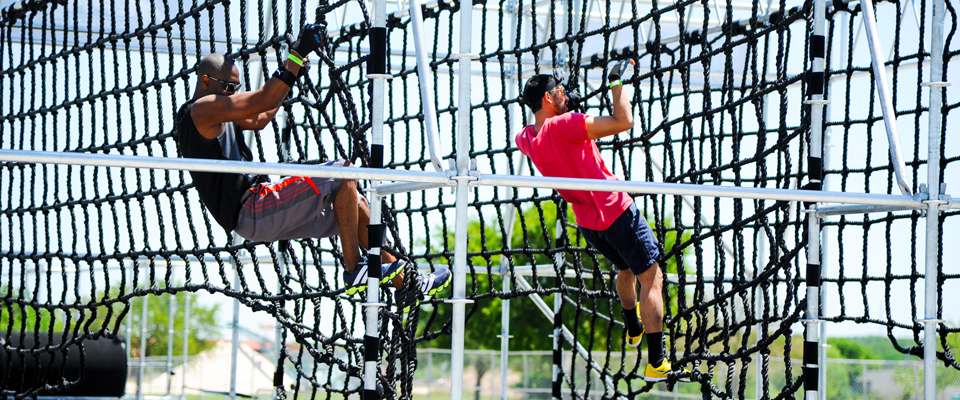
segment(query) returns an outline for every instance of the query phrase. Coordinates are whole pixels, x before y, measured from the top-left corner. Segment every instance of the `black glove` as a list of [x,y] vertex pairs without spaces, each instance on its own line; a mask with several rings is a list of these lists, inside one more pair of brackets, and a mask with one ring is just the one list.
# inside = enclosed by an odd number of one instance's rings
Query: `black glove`
[[571,112],[583,112],[582,100],[577,88],[570,88],[566,94],[568,100],[566,106],[567,110]]
[[628,66],[636,64],[632,59],[627,59],[618,61],[614,64],[608,68],[608,82],[613,83],[617,81],[622,79],[624,73]]
[[304,58],[308,57],[309,53],[316,51],[320,48],[326,36],[326,23],[322,21],[316,24],[310,24],[306,25],[301,29],[299,37],[291,49]]

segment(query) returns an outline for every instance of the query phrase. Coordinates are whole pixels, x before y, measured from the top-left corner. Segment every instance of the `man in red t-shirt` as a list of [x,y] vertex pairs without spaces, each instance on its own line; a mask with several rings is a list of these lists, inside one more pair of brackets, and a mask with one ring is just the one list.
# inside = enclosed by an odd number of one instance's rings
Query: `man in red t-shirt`
[[[639,212],[630,196],[621,192],[558,190],[559,194],[571,204],[583,237],[618,268],[617,289],[627,330],[627,344],[632,347],[638,347],[642,337],[646,335],[648,344],[648,364],[645,369],[644,380],[650,382],[665,381],[671,372],[671,366],[664,356],[663,343],[663,324],[662,273],[657,261],[660,255],[658,242],[644,216]],[[620,67],[615,67],[611,76],[611,91],[613,98],[613,116],[592,116],[568,111],[569,97],[565,94],[563,85],[553,76],[543,74],[532,77],[525,84],[522,100],[535,113],[535,125],[526,126],[515,138],[518,148],[531,159],[543,176],[617,180],[604,163],[594,140],[620,133],[632,128],[633,123],[628,96],[622,96],[623,86],[619,79]],[[642,288],[638,300],[636,289],[637,280]]]

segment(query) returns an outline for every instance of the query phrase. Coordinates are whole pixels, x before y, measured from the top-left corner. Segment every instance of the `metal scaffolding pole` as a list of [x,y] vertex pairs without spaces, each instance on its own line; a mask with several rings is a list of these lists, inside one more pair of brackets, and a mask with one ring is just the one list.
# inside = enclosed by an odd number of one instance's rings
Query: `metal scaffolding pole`
[[[452,186],[465,179],[478,186],[501,186],[638,193],[657,194],[759,199],[790,201],[885,205],[914,209],[927,208],[916,196],[867,193],[853,193],[713,185],[569,178],[471,173],[466,176],[451,177],[444,173],[435,172],[306,165],[177,158],[21,150],[0,150],[0,166],[7,162],[83,165],[103,167],[119,167],[237,173],[322,177],[356,180],[392,180],[414,182],[434,182]],[[960,210],[960,202],[952,202],[948,207]]]
[[468,183],[475,178],[470,176],[469,141],[471,126],[471,90],[472,42],[473,34],[472,30],[473,10],[472,3],[465,3],[460,10],[460,26],[459,61],[457,116],[456,165],[456,227],[454,255],[453,282],[452,315],[451,400],[461,400],[463,395],[465,304],[471,301],[465,298],[466,284],[468,205],[470,188]]
[[[511,302],[510,298],[504,298],[501,303],[501,332],[499,336],[501,340],[501,377],[500,392],[501,400],[507,400],[508,389],[507,385],[509,361],[510,321],[510,310]],[[510,248],[512,241],[514,221],[520,211],[512,203],[508,203],[504,214],[504,223],[505,231],[503,241],[504,248]],[[508,293],[512,290],[511,283],[513,277],[508,275],[509,256],[501,254],[500,263],[500,274],[503,280],[502,287],[504,293]],[[512,102],[507,108],[510,133],[516,133],[518,122],[523,113],[522,107]],[[506,94],[505,98],[513,98],[517,95],[516,90],[520,78],[515,69],[513,74],[507,73],[505,77]],[[508,0],[505,6],[508,17],[508,26],[517,26],[518,17],[516,0]],[[512,170],[519,174],[523,174],[525,169],[524,156],[519,155],[516,160],[516,167]],[[516,30],[507,30],[507,40],[512,44],[516,39]],[[513,188],[506,188],[509,193]]]
[[142,306],[140,322],[141,324],[140,330],[139,345],[140,351],[137,384],[137,398],[142,400],[144,395],[143,390],[144,368],[146,364],[145,354],[146,350],[147,322],[149,296],[142,296]]
[[[238,397],[236,392],[237,380],[238,356],[239,350],[239,322],[240,306],[239,299],[235,298],[233,301],[233,314],[231,326],[231,361],[229,395],[229,399],[234,400]],[[233,290],[237,290],[240,286],[240,270],[243,264],[235,258],[231,257],[233,263],[235,267],[235,272]],[[241,240],[235,232],[233,235],[234,242]]]
[[885,60],[882,56],[876,24],[876,18],[872,0],[860,0],[864,24],[867,31],[868,46],[871,56],[876,84],[881,103],[881,108],[886,129],[892,166],[894,170],[897,183],[902,194],[908,195],[913,194],[910,185],[906,182],[905,171],[905,165],[903,159],[896,122],[896,115],[892,102],[892,98],[887,81],[886,69],[884,67]]
[[181,382],[181,398],[186,399],[185,389],[186,391],[186,380],[188,357],[190,330],[190,311],[191,307],[190,300],[190,294],[186,292],[184,302],[184,317],[183,340]]
[[[819,392],[824,385],[820,380],[820,320],[819,315],[821,275],[822,277],[820,219],[816,212],[814,203],[807,206],[807,230],[808,238],[806,276],[806,311],[804,335],[803,367],[805,398],[809,400],[820,400]],[[802,188],[810,191],[822,191],[823,168],[822,149],[823,128],[824,124],[823,117],[824,106],[829,103],[824,98],[824,90],[826,37],[824,37],[826,4],[826,0],[815,0],[813,10],[813,31],[810,38],[811,78],[807,89],[809,98],[805,103],[810,106],[810,131],[808,165],[808,184]]]
[[945,186],[940,182],[941,166],[941,151],[943,88],[949,84],[940,80],[943,78],[943,29],[945,10],[944,0],[933,0],[930,82],[923,84],[929,87],[930,93],[928,143],[927,177],[929,198],[924,203],[928,205],[926,218],[925,297],[924,328],[924,400],[936,400],[936,324],[940,323],[938,312],[938,297],[939,249],[940,207],[948,202],[939,196],[945,194]]
[[[382,276],[382,266],[381,250],[383,234],[381,198],[375,191],[380,182],[376,179],[371,179],[370,186],[375,190],[369,193],[370,217],[368,228],[368,277],[366,291],[366,301],[362,304],[365,308],[363,400],[371,400],[380,399],[381,394],[377,387],[380,349],[379,328],[379,308],[386,305],[380,301],[380,280]],[[373,9],[373,26],[370,30],[370,58],[367,63],[368,69],[368,78],[372,79],[371,114],[371,159],[370,170],[383,171],[384,159],[383,133],[385,80],[392,78],[386,69],[387,47],[386,12],[385,0],[376,0]]]
[[427,47],[424,42],[422,25],[423,25],[420,0],[410,0],[409,6],[411,21],[410,28],[413,32],[417,64],[421,103],[423,109],[425,133],[427,141],[429,156],[436,171],[443,171],[439,154],[440,144],[438,133],[436,109],[433,102],[434,96],[433,89],[430,85],[432,81],[432,71],[426,56]]
[[167,349],[166,372],[167,381],[166,394],[167,398],[171,396],[172,383],[173,379],[173,374],[172,370],[173,366],[173,346],[175,329],[174,328],[174,324],[177,305],[176,300],[176,294],[169,294],[168,317],[168,327],[167,331],[168,337]]

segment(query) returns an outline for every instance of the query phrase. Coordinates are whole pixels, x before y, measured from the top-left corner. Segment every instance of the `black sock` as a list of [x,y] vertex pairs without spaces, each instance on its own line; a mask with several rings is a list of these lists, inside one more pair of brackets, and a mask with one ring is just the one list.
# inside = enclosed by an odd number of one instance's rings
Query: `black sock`
[[636,307],[632,309],[622,309],[622,314],[626,326],[630,335],[635,337],[640,335],[643,329],[642,329],[640,321],[637,315]]
[[649,333],[646,333],[648,356],[648,362],[656,367],[661,365],[664,358],[663,347],[663,332]]

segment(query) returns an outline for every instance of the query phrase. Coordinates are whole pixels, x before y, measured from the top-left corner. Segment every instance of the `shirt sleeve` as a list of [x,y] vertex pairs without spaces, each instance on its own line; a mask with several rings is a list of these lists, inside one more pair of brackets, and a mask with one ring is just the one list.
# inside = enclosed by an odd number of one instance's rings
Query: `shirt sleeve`
[[525,144],[526,144],[525,140],[526,140],[525,136],[524,131],[522,131],[514,137],[514,142],[517,147],[523,154],[528,155],[527,150]]

